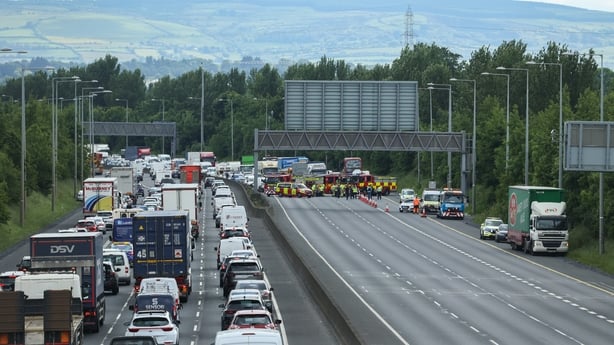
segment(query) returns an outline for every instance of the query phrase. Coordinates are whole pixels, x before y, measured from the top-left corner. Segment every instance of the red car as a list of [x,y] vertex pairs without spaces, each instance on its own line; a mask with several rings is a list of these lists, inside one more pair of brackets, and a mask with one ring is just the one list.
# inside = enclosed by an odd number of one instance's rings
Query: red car
[[77,224],[74,226],[77,228],[84,228],[89,232],[94,232],[98,231],[97,225],[94,220],[89,220],[83,219],[85,220],[78,220]]
[[274,319],[269,311],[265,310],[237,310],[228,328],[229,329],[253,328],[272,329],[277,329],[279,324],[281,324],[281,320]]

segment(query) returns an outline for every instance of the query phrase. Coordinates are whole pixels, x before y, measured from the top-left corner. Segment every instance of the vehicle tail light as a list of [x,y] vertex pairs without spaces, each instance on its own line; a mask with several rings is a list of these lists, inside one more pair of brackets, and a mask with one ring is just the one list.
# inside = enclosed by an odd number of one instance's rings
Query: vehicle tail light
[[140,329],[136,328],[129,327],[128,330],[130,332],[138,332],[139,330]]
[[162,327],[162,329],[161,327],[162,331],[167,332],[173,331],[174,328],[172,327]]
[[262,293],[262,297],[264,298],[268,298],[270,295],[270,291],[266,290],[265,289]]
[[125,273],[128,274],[129,272],[129,268],[127,267],[125,267]]

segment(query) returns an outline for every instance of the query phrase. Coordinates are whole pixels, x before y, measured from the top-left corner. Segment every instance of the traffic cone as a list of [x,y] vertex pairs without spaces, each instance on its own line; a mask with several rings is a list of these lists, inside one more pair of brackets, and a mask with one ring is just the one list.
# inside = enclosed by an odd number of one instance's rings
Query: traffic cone
[[388,204],[386,204],[385,211],[385,212],[389,212],[389,208]]
[[423,206],[421,213],[420,212],[421,217],[426,217],[426,211],[424,207]]

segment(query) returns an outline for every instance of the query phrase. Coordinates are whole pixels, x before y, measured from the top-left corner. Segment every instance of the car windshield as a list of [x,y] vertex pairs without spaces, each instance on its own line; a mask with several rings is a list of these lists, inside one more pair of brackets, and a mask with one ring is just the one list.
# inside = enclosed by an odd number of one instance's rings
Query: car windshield
[[262,305],[258,300],[240,299],[242,300],[237,300],[229,302],[227,309],[234,310],[241,310],[258,309],[262,309]]
[[266,289],[266,285],[263,280],[263,282],[243,282],[239,281],[238,283],[237,281],[236,289],[253,289],[264,290]]
[[231,265],[231,270],[236,271],[259,271],[259,266],[255,263],[235,263]]
[[267,324],[271,323],[271,319],[266,315],[240,315],[235,318],[234,324],[239,325],[246,325],[263,324]]
[[133,326],[140,327],[154,327],[165,326],[169,324],[169,322],[166,318],[162,317],[143,317],[141,318],[137,318],[133,320]]
[[502,220],[498,220],[490,219],[491,220],[486,220],[485,224],[487,225],[485,226],[496,226],[498,227],[501,223],[502,225]]
[[454,194],[445,194],[443,200],[444,202],[453,203],[461,203],[462,201],[462,195]]
[[155,340],[152,338],[148,338],[128,337],[130,338],[112,339],[110,345],[156,345]]
[[426,201],[438,201],[438,195],[436,194],[425,194],[423,199]]
[[128,244],[111,244],[111,246],[110,248],[123,251],[130,251],[132,250],[132,246]]

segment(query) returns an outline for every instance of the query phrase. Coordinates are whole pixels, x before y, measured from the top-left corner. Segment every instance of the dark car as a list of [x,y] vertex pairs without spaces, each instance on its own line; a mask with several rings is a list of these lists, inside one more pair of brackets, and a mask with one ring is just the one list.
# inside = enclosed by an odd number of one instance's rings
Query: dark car
[[174,178],[180,178],[181,176],[181,171],[178,169],[176,169],[171,172],[171,177]]
[[495,242],[507,242],[508,226],[508,224],[502,223],[504,224],[500,224],[494,238]]
[[28,256],[23,256],[20,262],[16,265],[17,269],[21,271],[25,271],[30,270],[31,266],[31,258],[28,254]]
[[204,182],[204,186],[205,188],[210,187],[208,188],[212,187],[213,183],[213,182],[215,179],[214,177],[210,176],[206,177],[205,176]]
[[157,345],[155,338],[151,336],[119,336],[111,339],[110,345]]
[[231,260],[226,268],[223,281],[223,294],[225,298],[229,295],[230,291],[234,289],[238,280],[251,279],[263,279],[263,270],[258,259],[239,259],[235,260]]
[[9,271],[1,274],[0,275],[0,291],[14,291],[15,281],[16,277],[19,276],[26,274],[22,271]]
[[[220,304],[219,307],[224,309],[221,316],[221,330],[226,330],[229,326],[233,318],[235,313],[240,310],[267,310],[261,298],[258,290],[254,290],[257,294],[239,294],[231,296],[225,304]],[[242,290],[247,292],[249,289],[247,290]]]
[[104,273],[104,291],[111,291],[112,295],[117,295],[119,291],[119,283],[115,271],[114,267],[109,263],[103,261]]

